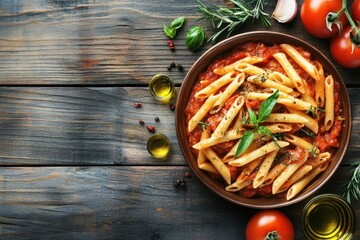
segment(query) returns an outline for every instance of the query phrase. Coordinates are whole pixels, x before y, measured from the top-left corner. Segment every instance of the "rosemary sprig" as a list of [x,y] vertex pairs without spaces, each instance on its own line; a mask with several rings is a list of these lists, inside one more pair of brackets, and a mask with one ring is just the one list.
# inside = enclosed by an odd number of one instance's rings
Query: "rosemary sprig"
[[351,165],[355,168],[352,169],[352,176],[348,183],[345,185],[345,189],[343,195],[347,200],[350,204],[351,203],[351,199],[352,197],[359,201],[360,197],[360,162],[358,162]]
[[222,7],[218,5],[214,5],[212,9],[203,4],[200,0],[198,0],[199,5],[197,11],[203,14],[203,16],[197,20],[205,19],[212,24],[213,28],[217,31],[207,40],[214,43],[225,33],[227,32],[227,37],[229,36],[236,30],[245,22],[251,18],[253,22],[259,19],[263,26],[267,27],[271,25],[271,24],[268,18],[269,15],[263,10],[266,2],[266,0],[252,0],[247,3],[243,0],[228,0],[235,5],[232,7]]

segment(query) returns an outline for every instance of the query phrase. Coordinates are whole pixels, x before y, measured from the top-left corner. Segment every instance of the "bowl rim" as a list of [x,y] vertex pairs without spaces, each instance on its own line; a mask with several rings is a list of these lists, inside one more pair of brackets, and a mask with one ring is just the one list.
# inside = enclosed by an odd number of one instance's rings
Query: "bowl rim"
[[[259,204],[258,201],[252,201],[255,203],[242,202],[233,198],[244,198],[225,190],[224,187],[219,188],[219,184],[214,181],[208,181],[209,177],[191,161],[196,162],[195,156],[193,154],[187,140],[186,131],[180,131],[180,126],[185,123],[185,117],[184,112],[180,112],[178,105],[175,111],[175,125],[177,137],[182,154],[191,169],[204,185],[205,185],[219,196],[237,205],[246,207],[263,209],[285,207],[296,203],[310,196],[323,187],[334,174],[344,158],[350,139],[352,127],[352,112],[350,98],[345,84],[341,76],[334,65],[325,55],[312,45],[301,39],[285,33],[269,31],[250,31],[233,36],[222,41],[211,47],[200,56],[192,65],[186,75],[178,93],[177,105],[179,104],[180,97],[185,96],[186,101],[184,107],[186,105],[193,87],[198,78],[198,75],[218,56],[234,48],[235,44],[241,44],[250,41],[280,43],[285,43],[289,42],[294,45],[299,46],[310,53],[312,57],[323,63],[325,71],[334,75],[334,79],[339,83],[341,91],[340,96],[345,98],[343,102],[342,109],[344,110],[345,122],[348,127],[342,129],[340,140],[342,151],[337,151],[333,158],[334,160],[337,155],[338,161],[332,161],[329,167],[318,177],[294,198],[290,200],[279,201],[278,203]],[[269,36],[282,39],[282,41],[267,40],[267,41],[259,40]],[[203,68],[198,66],[206,60]],[[191,91],[185,88],[191,86]],[[348,111],[345,117],[345,110]],[[196,77],[192,76],[196,72]],[[329,168],[333,164],[332,169]],[[224,48],[224,51],[219,51]],[[184,94],[188,91],[187,95]],[[270,199],[275,200],[275,198]]]

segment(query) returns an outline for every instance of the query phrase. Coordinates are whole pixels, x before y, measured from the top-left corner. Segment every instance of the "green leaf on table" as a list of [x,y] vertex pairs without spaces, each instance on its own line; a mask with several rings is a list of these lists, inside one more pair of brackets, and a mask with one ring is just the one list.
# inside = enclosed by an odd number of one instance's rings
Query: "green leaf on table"
[[185,20],[185,17],[179,17],[175,19],[171,22],[170,27],[176,29],[182,28],[181,27],[183,24]]
[[269,116],[273,109],[276,103],[279,96],[279,92],[277,89],[273,94],[268,97],[261,105],[260,108],[258,115],[258,123],[264,122]]
[[254,132],[250,130],[246,131],[245,131],[241,139],[235,154],[235,158],[236,158],[248,148],[253,141],[254,139]]
[[163,28],[166,35],[170,38],[174,38],[176,34],[176,29],[172,27],[169,27],[165,25],[163,25]]
[[205,34],[204,30],[200,27],[195,25],[196,26],[192,26],[188,31],[186,37],[186,44],[187,48],[191,51],[195,51],[202,46],[203,42],[205,38]]

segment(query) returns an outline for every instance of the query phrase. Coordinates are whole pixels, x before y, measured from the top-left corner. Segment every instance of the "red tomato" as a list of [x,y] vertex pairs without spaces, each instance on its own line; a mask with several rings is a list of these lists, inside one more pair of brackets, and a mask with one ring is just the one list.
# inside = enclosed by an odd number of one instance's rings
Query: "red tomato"
[[[354,50],[352,53],[352,43],[350,39],[351,26],[347,26],[344,30],[340,35],[332,39],[330,43],[330,50],[331,54],[338,64],[339,64],[344,67],[349,68],[355,68],[360,67],[360,46],[354,46]],[[360,29],[360,26],[358,26],[358,29]]]
[[351,12],[353,20],[356,21],[360,22],[360,0],[354,0],[354,1],[351,8]]
[[[338,35],[339,30],[335,23],[332,26],[332,32],[327,28],[326,21],[327,16],[330,11],[336,13],[342,9],[342,0],[305,0],[302,5],[300,15],[302,23],[305,29],[312,35],[319,38],[330,38],[334,36]],[[347,23],[347,19],[344,13],[342,13],[339,18],[339,22],[340,21],[344,27]]]
[[251,218],[247,224],[246,229],[246,240],[260,240],[269,239],[265,237],[269,234],[268,233],[276,231],[279,238],[275,238],[273,239],[290,240],[294,240],[294,231],[292,223],[288,217],[279,210],[261,210],[251,217]]

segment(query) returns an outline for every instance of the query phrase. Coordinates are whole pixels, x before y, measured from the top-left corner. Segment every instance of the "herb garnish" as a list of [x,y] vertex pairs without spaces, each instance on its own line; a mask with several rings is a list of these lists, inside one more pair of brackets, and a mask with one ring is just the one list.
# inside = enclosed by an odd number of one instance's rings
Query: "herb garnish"
[[247,3],[243,1],[239,0],[229,0],[235,5],[232,7],[222,7],[217,5],[213,6],[214,10],[208,7],[198,0],[199,5],[197,11],[202,13],[204,16],[198,19],[205,19],[212,24],[213,28],[218,31],[207,40],[215,44],[222,34],[226,32],[228,37],[236,30],[245,22],[249,19],[256,20],[260,20],[263,26],[267,27],[271,25],[271,24],[268,18],[268,14],[264,12],[265,0],[252,0]]
[[176,34],[176,30],[180,28],[183,24],[185,20],[185,17],[178,17],[171,22],[169,28],[167,25],[163,25],[163,28],[166,35],[170,38],[174,38]]
[[254,127],[254,129],[245,131],[241,139],[238,147],[235,154],[235,157],[237,157],[247,149],[250,145],[254,139],[254,131],[256,131],[261,135],[266,134],[272,136],[272,135],[269,129],[264,126],[259,126],[259,124],[263,122],[268,118],[274,107],[276,103],[279,96],[279,92],[277,89],[273,94],[268,97],[260,106],[260,107],[258,115],[257,117],[256,114],[253,110],[249,109],[248,110],[250,121]]
[[351,199],[352,197],[359,201],[360,197],[360,162],[356,162],[358,163],[354,163],[350,166],[354,167],[352,170],[352,176],[350,180],[345,186],[345,190],[343,194],[343,195],[347,200],[350,204],[351,203]]
[[209,125],[209,124],[210,123],[206,122],[199,121],[198,124],[201,130],[204,131],[206,130]]

